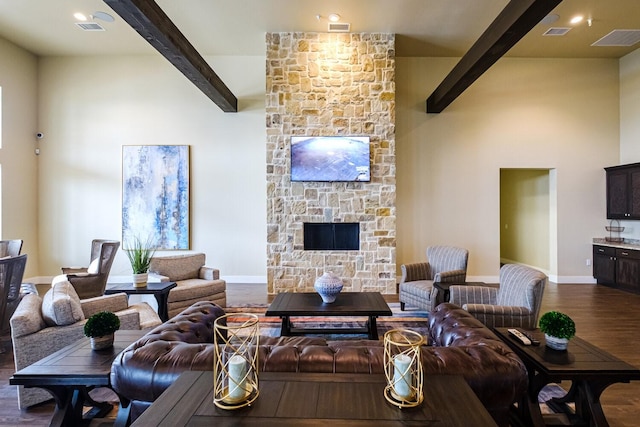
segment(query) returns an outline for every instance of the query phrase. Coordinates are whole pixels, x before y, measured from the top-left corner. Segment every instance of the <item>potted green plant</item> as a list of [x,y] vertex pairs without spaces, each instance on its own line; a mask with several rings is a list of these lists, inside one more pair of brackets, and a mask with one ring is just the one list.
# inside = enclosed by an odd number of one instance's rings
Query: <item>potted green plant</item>
[[134,287],[145,287],[148,280],[148,273],[151,259],[155,253],[155,246],[149,238],[144,243],[139,237],[135,237],[129,249],[125,250],[126,253],[131,265],[133,274],[133,283]]
[[109,348],[113,345],[114,338],[114,334],[120,327],[120,319],[113,312],[103,311],[95,314],[89,317],[86,322],[83,330],[85,335],[91,339],[91,346],[93,350],[99,350]]
[[566,314],[556,311],[551,311],[542,315],[539,321],[539,327],[541,331],[545,333],[546,346],[556,350],[567,350],[568,341],[575,336],[576,329],[574,321]]

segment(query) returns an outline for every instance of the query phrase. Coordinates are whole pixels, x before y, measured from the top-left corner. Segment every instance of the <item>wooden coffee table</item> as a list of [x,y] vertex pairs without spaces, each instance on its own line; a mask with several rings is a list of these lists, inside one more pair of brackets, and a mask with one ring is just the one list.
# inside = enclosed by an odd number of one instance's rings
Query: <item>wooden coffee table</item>
[[168,309],[167,304],[169,291],[178,285],[175,282],[165,281],[163,282],[150,282],[144,287],[134,287],[132,282],[126,283],[108,283],[104,294],[126,293],[128,295],[132,295],[149,294],[154,296],[158,305],[158,314],[161,320],[164,322],[168,320]]
[[145,331],[133,330],[116,331],[114,345],[111,349],[95,351],[91,349],[89,338],[83,338],[68,346],[15,373],[9,380],[10,385],[22,385],[26,387],[39,387],[47,390],[53,395],[56,405],[54,414],[50,426],[83,426],[83,407],[87,403],[94,407],[85,418],[102,417],[110,411],[113,406],[106,402],[95,402],[87,393],[95,387],[110,387],[110,371],[113,360],[130,344],[144,335]]
[[186,371],[133,423],[131,427],[168,426],[185,426],[189,425],[227,427],[257,426],[264,427],[319,427],[424,426],[473,427],[496,426],[495,422],[465,381],[462,376],[444,375],[429,375],[424,384],[424,402],[416,408],[400,409],[386,401],[383,393],[386,382],[384,375],[354,374],[317,374],[268,372],[259,374],[259,396],[249,407],[233,410],[223,410],[213,404],[213,372]]
[[[337,333],[350,334],[358,334],[367,333],[369,339],[378,340],[377,324],[376,320],[378,316],[391,316],[392,312],[385,300],[379,292],[343,292],[338,295],[335,302],[328,304],[323,302],[319,294],[315,293],[281,293],[276,296],[265,313],[265,316],[278,316],[282,318],[281,336],[312,334],[333,334]],[[296,316],[326,316],[330,317],[341,316],[367,316],[368,320],[363,328],[293,328],[290,318]]]
[[529,379],[527,396],[518,405],[518,415],[527,425],[544,426],[545,424],[538,402],[538,394],[546,384],[567,380],[572,382],[571,388],[565,397],[552,399],[548,404],[557,407],[566,407],[566,402],[575,402],[576,414],[588,426],[608,426],[600,402],[601,393],[610,385],[617,383],[627,383],[633,380],[640,380],[640,370],[582,339],[575,337],[570,340],[567,351],[557,351],[546,347],[544,335],[541,331],[527,331],[540,341],[540,346],[525,346],[511,337],[506,328],[494,328],[496,334],[511,347],[522,360],[527,368]]

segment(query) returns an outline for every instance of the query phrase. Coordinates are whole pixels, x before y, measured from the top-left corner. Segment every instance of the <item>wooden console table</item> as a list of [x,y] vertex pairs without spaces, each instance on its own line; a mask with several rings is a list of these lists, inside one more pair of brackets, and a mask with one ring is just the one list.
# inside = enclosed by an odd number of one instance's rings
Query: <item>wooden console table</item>
[[407,426],[424,426],[473,427],[496,426],[495,422],[465,381],[462,376],[442,375],[429,375],[424,386],[425,395],[424,402],[416,408],[401,409],[388,403],[383,394],[386,381],[384,375],[354,374],[314,374],[269,372],[259,374],[259,396],[251,406],[235,410],[222,410],[213,404],[213,372],[186,371],[133,423],[131,427],[206,425],[225,427],[259,426],[264,427],[319,427],[330,425],[334,427]]

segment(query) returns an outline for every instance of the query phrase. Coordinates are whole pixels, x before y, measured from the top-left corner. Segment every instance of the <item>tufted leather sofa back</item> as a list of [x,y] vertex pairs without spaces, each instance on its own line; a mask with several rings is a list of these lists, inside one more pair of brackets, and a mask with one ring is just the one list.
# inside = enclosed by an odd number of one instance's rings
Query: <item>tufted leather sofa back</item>
[[[526,369],[518,357],[488,329],[465,311],[452,304],[441,304],[429,317],[430,333],[428,339],[431,345],[422,347],[422,357],[425,374],[461,374],[500,425],[508,425],[508,407],[524,393],[527,383]],[[213,342],[213,321],[224,313],[223,309],[208,301],[195,304],[164,324],[159,326],[124,350],[113,363],[111,373],[112,388],[122,396],[133,401],[134,414],[140,413],[148,406],[186,370],[213,370],[214,351]],[[259,337],[259,371],[284,372],[345,373],[384,374],[384,349],[382,341],[361,340],[327,341],[323,338],[301,337]]]

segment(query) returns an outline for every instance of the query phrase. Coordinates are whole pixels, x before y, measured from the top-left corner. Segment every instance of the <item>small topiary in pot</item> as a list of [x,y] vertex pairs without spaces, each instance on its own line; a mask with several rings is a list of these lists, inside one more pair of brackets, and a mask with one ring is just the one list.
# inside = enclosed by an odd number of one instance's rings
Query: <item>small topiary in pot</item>
[[120,320],[117,315],[111,312],[103,311],[95,314],[88,318],[83,329],[85,335],[91,338],[91,345],[94,350],[104,349],[113,346],[114,334],[120,327]]
[[576,330],[574,321],[566,314],[556,311],[551,311],[542,315],[539,321],[540,330],[545,333],[546,345],[551,348],[557,350],[566,350],[568,341],[575,336]]

